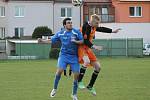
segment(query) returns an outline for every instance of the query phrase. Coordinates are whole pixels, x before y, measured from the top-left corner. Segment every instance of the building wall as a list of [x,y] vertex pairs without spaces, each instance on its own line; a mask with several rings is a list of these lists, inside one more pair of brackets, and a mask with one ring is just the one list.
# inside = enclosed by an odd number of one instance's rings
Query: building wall
[[[7,27],[6,28],[6,38],[7,36],[11,37],[14,36],[15,32],[15,27],[23,27],[24,29],[24,35],[27,36],[31,36],[35,28],[35,27],[40,26],[47,26],[52,29],[53,32],[55,33],[60,30],[63,26],[62,25],[62,20],[65,19],[61,17],[61,8],[64,7],[71,7],[72,9],[72,13],[73,25],[75,28],[79,28],[80,26],[80,9],[79,7],[75,7],[71,4],[73,3],[57,3],[53,4],[53,2],[49,1],[13,1],[9,1],[8,3],[4,3],[6,7],[6,17],[4,18],[0,18],[0,27],[3,26]],[[24,17],[15,17],[15,6],[24,6],[25,8],[25,13]],[[3,4],[1,3],[0,3],[1,6]],[[82,18],[81,19],[82,21]]]
[[[128,23],[136,23],[134,22],[143,23],[149,23],[150,21],[150,2],[120,2],[116,0],[112,0],[112,3],[115,8],[115,16],[116,14],[115,18],[116,22],[123,23],[121,22],[125,23],[123,22]],[[142,8],[142,17],[130,17],[129,12],[129,7],[130,7],[132,6],[141,6]]]
[[123,30],[119,31],[120,32],[116,34],[112,34],[104,33],[96,32],[96,39],[104,39],[119,38],[143,38],[143,42],[146,43],[150,43],[150,32],[149,27],[150,29],[150,23],[105,23],[101,24],[101,26],[108,27],[108,28],[112,28],[114,30],[118,28],[120,28]]
[[80,8],[78,7],[73,7],[71,3],[55,3],[54,8],[54,33],[58,32],[59,31],[60,31],[63,26],[62,22],[63,22],[64,17],[61,17],[61,8],[67,7],[72,8],[72,15],[73,27],[78,28],[80,27]]
[[[53,3],[47,2],[43,3],[45,2],[9,2],[8,4],[8,8],[9,10],[7,12],[7,19],[8,27],[7,25],[9,36],[14,36],[14,28],[17,27],[24,27],[24,32],[25,36],[29,36],[29,35],[31,36],[35,28],[35,27],[40,26],[47,26],[52,29],[53,29],[53,12],[52,14],[53,8]],[[25,13],[24,17],[15,17],[15,6],[24,6],[25,8]]]
[[[6,24],[7,18],[6,19],[7,13],[5,13],[5,17],[0,17],[0,27],[7,27],[7,22]],[[0,6],[1,6],[5,7],[5,11],[9,10],[7,8],[7,4],[4,2],[0,1]],[[6,31],[6,30],[5,29],[5,31]]]

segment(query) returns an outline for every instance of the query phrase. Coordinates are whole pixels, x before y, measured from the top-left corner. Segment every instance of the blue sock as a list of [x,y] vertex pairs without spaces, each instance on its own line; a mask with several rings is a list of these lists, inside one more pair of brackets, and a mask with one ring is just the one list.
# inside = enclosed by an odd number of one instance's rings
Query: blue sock
[[76,95],[77,93],[78,85],[78,81],[76,80],[74,80],[73,85],[73,95]]
[[58,84],[61,77],[60,75],[56,75],[55,78],[54,85],[54,89],[57,89]]

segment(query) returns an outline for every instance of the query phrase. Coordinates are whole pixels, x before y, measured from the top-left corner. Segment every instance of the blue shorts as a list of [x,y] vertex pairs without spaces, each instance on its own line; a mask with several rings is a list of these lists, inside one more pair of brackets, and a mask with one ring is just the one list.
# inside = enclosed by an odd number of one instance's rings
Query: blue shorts
[[71,70],[75,73],[76,72],[80,72],[80,65],[78,61],[78,56],[74,55],[68,55],[70,54],[65,55],[61,54],[58,59],[58,63],[57,64],[58,68],[60,68],[66,70],[68,64],[69,66],[70,64]]

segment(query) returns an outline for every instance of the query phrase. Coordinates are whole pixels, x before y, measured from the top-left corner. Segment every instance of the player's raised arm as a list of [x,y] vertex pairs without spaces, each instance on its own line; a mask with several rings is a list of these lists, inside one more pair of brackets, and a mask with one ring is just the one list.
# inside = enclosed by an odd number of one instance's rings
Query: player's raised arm
[[111,33],[112,33],[112,29],[105,27],[98,27],[97,26],[96,31],[100,32]]
[[38,43],[51,43],[51,39],[44,39],[38,38]]
[[109,33],[117,33],[122,29],[120,28],[119,28],[113,31],[111,28],[103,27],[98,27],[97,26],[96,31],[100,32]]
[[58,41],[59,41],[59,39],[58,34],[61,32],[56,33],[53,37],[52,35],[52,38],[48,39],[44,39],[38,38],[38,43],[54,43]]

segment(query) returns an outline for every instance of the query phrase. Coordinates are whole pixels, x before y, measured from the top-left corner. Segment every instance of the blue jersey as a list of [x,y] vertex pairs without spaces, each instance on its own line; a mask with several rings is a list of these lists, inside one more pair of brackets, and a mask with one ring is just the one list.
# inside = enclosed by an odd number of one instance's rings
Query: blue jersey
[[73,38],[76,40],[83,40],[83,38],[82,34],[79,30],[73,29],[69,31],[66,31],[65,29],[63,30],[62,30],[54,35],[52,38],[52,43],[55,43],[56,41],[60,41],[62,45],[61,44],[61,49],[60,54],[66,55],[70,54],[68,55],[77,55],[78,53],[78,44],[75,43],[70,40]]

